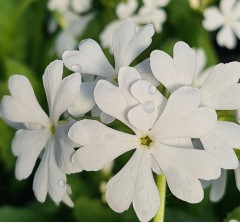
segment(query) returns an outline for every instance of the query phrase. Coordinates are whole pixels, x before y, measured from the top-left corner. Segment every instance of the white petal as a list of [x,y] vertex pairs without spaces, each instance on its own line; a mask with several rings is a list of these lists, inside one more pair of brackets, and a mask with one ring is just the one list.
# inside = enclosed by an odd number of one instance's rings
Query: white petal
[[152,37],[154,34],[154,29],[152,25],[147,25],[141,28],[136,31],[135,23],[134,23],[133,19],[127,19],[121,23],[114,33],[113,38],[113,49],[115,61],[115,68],[117,72],[121,66],[127,66],[140,54],[150,45],[152,41]]
[[49,115],[53,123],[57,124],[58,121],[60,116],[72,106],[77,97],[80,93],[81,77],[82,76],[78,73],[75,73],[63,79],[60,87],[58,91],[55,99],[55,103],[53,111],[53,113]]
[[132,127],[128,120],[127,119],[127,115],[126,113],[129,106],[125,96],[124,95],[121,90],[121,89],[104,80],[100,80],[97,84],[94,91],[94,95],[96,103],[101,110],[107,114],[121,121],[132,128]]
[[102,47],[110,49],[109,50],[111,54],[112,52],[112,37],[115,30],[118,26],[120,23],[120,21],[119,20],[115,20],[111,22],[106,25],[104,29],[100,34],[99,39],[100,37],[101,45]]
[[101,112],[100,115],[100,119],[102,123],[107,124],[108,124],[114,121],[115,119],[115,118],[111,116],[106,114],[103,112]]
[[[208,76],[208,77],[201,88],[200,87],[202,94],[202,105],[206,105],[217,109],[226,109],[224,108],[228,107],[221,103],[220,97],[224,97],[221,99],[226,102],[229,107],[228,109],[235,109],[239,108],[237,105],[235,98],[239,93],[238,94],[239,89],[238,85],[234,87],[238,82],[240,75],[239,71],[240,67],[240,63],[238,62],[230,62],[232,63],[223,64],[219,64],[214,67],[213,68]],[[228,101],[227,102],[228,99],[232,99]],[[237,106],[237,107],[234,108],[234,106]],[[212,102],[212,107],[211,105]]]
[[84,146],[79,148],[77,152],[73,155],[72,159],[75,165],[82,167],[85,170],[92,170],[96,171],[102,168],[116,158],[122,154],[139,146],[139,141],[136,136],[117,131],[105,126],[99,122],[95,121],[87,120],[83,120],[73,125],[69,132],[69,137],[72,141]]
[[115,69],[117,72],[120,68],[120,67],[124,65],[127,66],[133,61],[130,61],[130,63],[126,64],[123,63],[124,57],[130,42],[133,37],[136,30],[135,21],[134,23],[133,19],[127,19],[119,24],[119,25],[114,32],[113,35],[112,43],[114,56],[115,62]]
[[228,144],[233,148],[240,148],[240,125],[231,122],[219,121],[216,124],[215,129],[214,127],[213,133]]
[[[181,120],[187,121],[189,125],[193,127],[196,123],[190,123],[192,118],[196,118],[197,123],[202,122],[201,121],[205,122],[209,122],[207,126],[204,127],[202,123],[198,124],[203,128],[203,131],[205,127],[209,128],[213,125],[216,120],[216,114],[212,111],[206,108],[198,108],[199,104],[201,101],[201,93],[198,89],[190,87],[181,87],[181,88],[172,93],[168,100],[167,104],[161,116],[151,131],[153,134],[157,134],[159,132],[164,129],[173,129],[175,133],[179,129],[174,129],[176,122],[183,125],[180,131],[184,130],[187,126]],[[198,117],[201,113],[210,116],[204,117]],[[194,132],[198,131],[196,126]],[[170,127],[170,123],[171,125],[172,127]],[[198,129],[201,130],[201,128]],[[178,138],[177,137],[172,138]]]
[[51,139],[48,143],[45,150],[44,155],[36,173],[34,178],[33,187],[34,192],[37,198],[40,202],[44,202],[48,191],[50,195],[54,202],[59,203],[62,199],[62,198],[66,193],[67,186],[66,183],[66,177],[65,173],[61,170],[57,164],[55,147],[55,143],[53,139]]
[[128,209],[133,199],[135,188],[135,186],[139,170],[139,166],[140,166],[143,154],[143,150],[139,148],[133,155],[126,165],[108,182],[106,192],[106,198],[108,203],[111,208],[112,209],[117,212],[120,213]]
[[43,82],[45,90],[48,103],[49,111],[50,115],[53,111],[54,105],[56,96],[58,91],[61,86],[63,70],[63,62],[59,60],[55,60],[55,61],[49,64],[45,70],[43,77]]
[[115,72],[113,68],[106,58],[97,42],[91,39],[87,39],[87,40],[82,41],[79,46],[79,51],[65,51],[62,56],[65,66],[69,69],[75,72],[77,70],[73,69],[78,66],[80,72],[83,73],[98,75],[103,77],[110,78],[114,76]]
[[221,172],[221,176],[217,179],[212,181],[212,183],[210,191],[210,200],[213,202],[218,202],[224,195],[226,188],[227,178],[227,174],[226,170],[222,170]]
[[46,198],[48,190],[48,152],[44,152],[44,154],[41,161],[39,166],[35,174],[33,184],[33,190],[36,197],[39,202],[44,202]]
[[49,120],[47,116],[38,103],[31,85],[28,79],[25,77],[21,75],[14,75],[10,77],[9,82],[9,89],[12,96],[5,96],[3,99],[2,103],[4,116],[10,121],[17,122],[31,123],[35,123],[40,124],[45,126],[49,126]]
[[176,69],[178,73],[178,84],[180,84],[180,86],[189,85],[191,85],[196,71],[197,65],[196,54],[194,50],[189,47],[185,42],[180,42],[182,41],[178,42],[174,45],[173,56],[173,58]]
[[119,87],[124,95],[129,105],[129,106],[133,106],[137,104],[137,100],[135,99],[131,93],[131,87],[133,84],[135,82],[142,79],[140,75],[136,69],[132,67],[121,67],[119,71],[118,78]]
[[156,87],[149,82],[148,82],[144,80],[137,80],[131,87],[131,92],[134,97],[141,103],[130,110],[129,109],[128,116],[129,122],[136,128],[145,131],[149,130],[153,125],[161,114],[166,104],[166,98],[158,91]]
[[171,92],[182,86],[186,85],[191,86],[192,84],[193,78],[195,74],[197,64],[196,63],[196,57],[195,53],[186,43],[182,42],[177,42],[174,47],[174,54],[173,59],[167,54],[161,51],[156,50],[151,53],[150,58],[150,62],[153,73],[156,78]]
[[159,164],[157,162],[153,156],[151,156],[151,165],[152,171],[159,175],[162,174],[163,174],[161,169],[160,168]]
[[236,1],[237,0],[221,0],[220,3],[220,8],[223,14],[226,15],[230,13],[231,13],[231,11]]
[[97,82],[83,82],[82,84],[81,82],[80,93],[81,94],[79,94],[74,102],[74,103],[68,110],[69,113],[74,116],[79,116],[86,113],[92,109],[94,107],[95,103],[93,92],[95,88]]
[[140,74],[142,78],[143,79],[151,83],[155,86],[157,87],[160,83],[159,82],[154,76],[151,70],[150,63],[150,58],[148,58],[146,59],[137,65],[136,64],[135,68]]
[[50,134],[47,129],[28,130],[22,130],[22,129],[17,131],[14,138],[12,142],[12,151],[15,156],[18,156],[26,151],[27,151],[30,153],[36,150],[37,151],[45,146],[46,143]]
[[236,185],[238,190],[240,191],[240,164],[237,169],[234,170]]
[[236,168],[238,164],[238,160],[231,146],[224,141],[224,137],[223,139],[218,137],[218,136],[213,133],[210,133],[205,136],[200,138],[201,142],[203,145],[204,149],[210,153],[215,157],[219,164],[221,168],[226,169],[234,169]]
[[74,147],[76,147],[72,141],[68,138],[68,133],[70,128],[73,124],[73,122],[71,122],[64,125],[60,126],[56,129],[55,138],[55,144],[56,158],[59,166],[64,172],[65,173],[69,174],[79,172],[83,171],[82,170],[82,169],[74,165],[72,161],[72,157],[75,152]]
[[13,150],[18,156],[17,163],[16,161],[15,175],[18,180],[20,180],[28,178],[30,174],[31,174],[37,159],[40,153],[46,144],[48,137],[49,133],[44,129],[40,129],[42,130],[18,130],[12,144]]
[[143,155],[142,158],[139,168],[137,180],[135,186],[135,190],[133,200],[133,206],[136,213],[140,221],[150,221],[156,214],[160,205],[160,199],[158,189],[155,182],[152,174],[151,165],[151,159],[150,161],[151,154],[147,151],[145,150]]
[[203,136],[209,133],[214,127],[217,120],[217,115],[215,111],[209,108],[203,107],[201,107],[189,114],[185,117],[181,119],[180,119],[174,123],[169,124],[161,131],[159,131],[157,136],[158,140],[177,138],[177,137],[182,138],[188,137],[189,138],[198,138]]
[[191,140],[191,138],[172,138],[174,139],[170,139],[162,140],[161,143],[162,143],[169,146],[174,147],[183,148],[194,149],[193,144]]
[[203,48],[197,48],[199,49],[194,49],[196,54],[197,64],[195,76],[194,78],[196,78],[196,75],[200,75],[201,71],[202,72],[206,65],[206,54]]
[[203,198],[203,191],[202,186],[200,182],[197,178],[204,178],[208,179],[215,178],[219,177],[220,173],[220,169],[212,156],[203,151],[188,149],[181,149],[173,148],[166,146],[162,144],[160,148],[155,148],[152,152],[160,167],[166,177],[168,185],[172,193],[177,197],[181,199],[190,203],[196,203],[200,202]]
[[236,47],[237,41],[232,30],[229,26],[225,26],[218,32],[217,37],[217,43],[221,46],[223,47],[224,46],[228,48],[229,49],[234,49]]
[[207,30],[208,30],[212,31],[217,29],[221,26],[223,25],[224,20],[223,15],[222,15],[217,7],[207,7],[209,8],[205,9],[203,13],[204,15],[203,27]]
[[[220,175],[221,171],[219,165],[214,156],[203,150],[190,149],[175,147],[170,146],[162,144],[157,144],[155,150],[154,148],[153,154],[156,160],[155,154],[159,155],[162,154],[162,156],[170,163],[167,165],[171,165],[173,162],[176,166],[180,166],[190,173],[193,177],[206,180],[217,179]],[[158,162],[158,163],[162,169],[162,166],[160,162]]]
[[154,50],[150,55],[150,64],[153,74],[157,80],[161,83],[171,92],[172,92],[179,87],[178,82],[178,76],[174,62],[172,58],[166,53],[162,51],[158,50]]
[[202,72],[196,75],[195,76],[193,80],[192,86],[197,88],[201,88],[204,83],[208,77],[208,76],[210,73],[213,67],[211,67],[213,66],[209,67]]

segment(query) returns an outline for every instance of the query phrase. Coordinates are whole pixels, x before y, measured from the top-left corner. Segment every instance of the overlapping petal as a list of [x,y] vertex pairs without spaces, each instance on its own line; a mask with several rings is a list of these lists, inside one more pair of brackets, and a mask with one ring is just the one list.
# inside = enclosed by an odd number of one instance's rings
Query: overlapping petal
[[77,67],[77,71],[82,73],[98,75],[107,78],[111,78],[114,76],[115,72],[113,68],[102,51],[98,43],[91,39],[89,39],[82,41],[79,45],[79,51],[65,51],[62,56],[63,61],[66,67],[71,70],[75,72]]
[[80,147],[77,152],[73,155],[72,160],[74,164],[86,170],[92,170],[96,171],[102,168],[116,158],[122,154],[128,151],[139,147],[139,141],[136,136],[117,131],[105,126],[99,122],[90,120],[83,120],[73,125],[69,132],[69,138],[74,142],[84,146]]

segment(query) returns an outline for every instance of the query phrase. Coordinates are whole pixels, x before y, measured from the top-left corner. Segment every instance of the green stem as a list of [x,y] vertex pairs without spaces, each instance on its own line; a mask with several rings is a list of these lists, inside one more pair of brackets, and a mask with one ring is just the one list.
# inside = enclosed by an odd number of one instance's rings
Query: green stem
[[157,177],[157,186],[159,190],[160,196],[161,201],[159,209],[153,221],[156,222],[164,222],[165,207],[166,191],[166,179],[164,175],[163,174],[158,176]]

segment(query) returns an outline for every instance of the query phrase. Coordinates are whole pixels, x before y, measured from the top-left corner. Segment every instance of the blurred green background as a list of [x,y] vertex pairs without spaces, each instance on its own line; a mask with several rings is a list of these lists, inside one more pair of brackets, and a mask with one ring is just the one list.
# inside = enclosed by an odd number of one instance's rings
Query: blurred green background
[[[30,178],[21,182],[16,180],[14,174],[15,158],[11,152],[11,141],[15,132],[0,119],[0,221],[138,221],[132,208],[122,214],[118,214],[112,211],[105,202],[100,185],[102,185],[126,163],[130,154],[126,154],[117,159],[111,174],[102,173],[85,172],[68,176],[68,182],[72,187],[72,198],[75,204],[74,208],[69,208],[62,204],[56,206],[49,197],[43,205],[35,199],[32,189],[33,176],[36,168]],[[34,87],[36,95],[41,105],[47,110],[45,97],[42,84],[42,75],[49,62],[58,57],[50,52],[54,45],[58,31],[50,35],[47,31],[50,19],[53,15],[47,8],[47,0],[0,0],[0,100],[4,94],[8,94],[7,83],[9,76],[13,74],[23,74],[30,79]],[[240,43],[234,51],[218,47],[215,41],[215,33],[209,33],[203,29],[202,24],[203,17],[201,11],[205,5],[201,5],[199,9],[195,10],[190,7],[188,0],[172,0],[166,8],[168,16],[161,33],[155,34],[152,45],[133,63],[137,63],[150,56],[151,50],[160,49],[172,54],[172,49],[176,41],[183,40],[193,47],[202,47],[206,51],[208,59],[208,65],[235,60],[240,61]],[[225,197],[218,203],[210,203],[208,196],[209,191],[206,189],[205,198],[201,203],[193,205],[179,200],[168,191],[166,201],[166,221],[221,221],[233,219],[240,220],[240,193],[236,188],[233,172],[229,172],[227,189]],[[91,11],[94,12],[94,18],[89,24],[83,35],[79,37],[79,41],[85,38],[93,38],[99,42],[99,34],[108,23],[116,18],[115,7],[121,1],[113,0],[94,0]],[[111,62],[114,60],[106,48],[104,51]],[[212,5],[218,1],[207,1]],[[66,70],[66,75],[70,72]]]

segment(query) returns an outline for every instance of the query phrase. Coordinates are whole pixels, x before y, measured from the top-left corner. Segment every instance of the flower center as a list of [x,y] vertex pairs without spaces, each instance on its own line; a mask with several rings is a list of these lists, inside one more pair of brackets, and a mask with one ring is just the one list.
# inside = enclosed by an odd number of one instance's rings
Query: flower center
[[141,140],[141,145],[149,147],[152,142],[152,140],[148,137],[150,136],[147,136],[143,137],[139,140]]
[[55,133],[55,128],[53,124],[50,128],[50,131],[52,135]]

